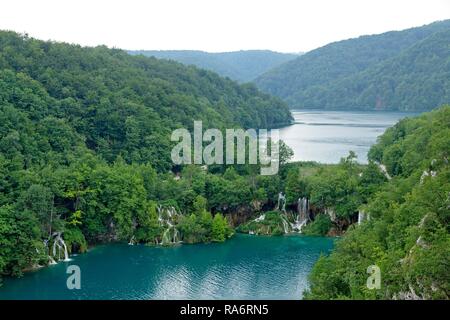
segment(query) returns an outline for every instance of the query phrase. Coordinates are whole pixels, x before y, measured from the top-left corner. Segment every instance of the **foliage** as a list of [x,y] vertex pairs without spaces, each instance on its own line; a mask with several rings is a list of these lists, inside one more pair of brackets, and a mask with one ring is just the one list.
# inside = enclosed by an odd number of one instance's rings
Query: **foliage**
[[268,201],[265,194],[257,191],[266,181],[259,183],[255,176],[246,177],[252,168],[243,168],[243,175],[220,172],[214,175],[194,166],[182,168],[182,179],[176,180],[170,170],[177,171],[170,158],[171,143],[170,134],[173,129],[183,127],[192,129],[193,120],[202,120],[205,128],[269,128],[291,122],[290,112],[282,101],[260,92],[252,85],[241,85],[210,72],[174,62],[139,56],[132,56],[123,51],[104,47],[87,48],[61,43],[40,41],[14,32],[0,31],[0,274],[20,275],[23,270],[49,260],[42,241],[51,239],[55,232],[62,233],[71,252],[84,252],[89,245],[105,241],[135,241],[143,243],[159,243],[167,226],[162,226],[156,206],[176,207],[181,216],[174,223],[178,224],[187,242],[222,241],[231,235],[228,219],[222,216],[241,206],[250,206],[256,194],[262,201]]
[[244,224],[240,225],[237,229],[238,232],[245,233],[251,233],[259,235],[280,235],[284,234],[283,219],[282,214],[278,211],[270,211],[264,213],[264,219],[258,221],[252,220]]
[[450,63],[448,51],[448,45],[450,37],[450,19],[428,25],[396,32],[390,32],[336,42],[311,51],[295,59],[281,65],[260,76],[256,81],[258,87],[287,101],[292,107],[325,109],[402,110],[412,111],[421,110],[430,110],[435,107],[450,102]]
[[[379,160],[389,160],[388,171],[394,178],[382,184],[371,194],[365,207],[365,212],[370,215],[370,220],[350,229],[338,243],[334,251],[327,257],[322,257],[316,264],[310,276],[311,290],[305,295],[309,299],[413,299],[450,299],[448,266],[450,262],[449,208],[450,180],[450,169],[448,163],[449,139],[448,131],[450,127],[450,107],[446,106],[416,118],[403,120],[380,137],[378,144],[371,149],[370,156]],[[378,265],[381,270],[381,288],[377,290],[369,290],[365,285],[367,277],[366,270],[369,265]],[[397,157],[391,157],[392,150],[397,150]]]
[[327,235],[332,226],[332,224],[331,220],[329,216],[324,214],[319,214],[315,219],[314,221],[308,224],[302,229],[302,233],[306,235],[323,236]]

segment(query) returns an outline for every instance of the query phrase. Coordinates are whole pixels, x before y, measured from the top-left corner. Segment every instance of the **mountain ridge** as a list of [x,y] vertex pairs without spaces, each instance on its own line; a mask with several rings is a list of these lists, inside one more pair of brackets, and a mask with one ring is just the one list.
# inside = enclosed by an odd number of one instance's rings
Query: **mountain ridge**
[[197,50],[137,50],[128,52],[133,55],[137,55],[141,54],[147,56],[153,56],[160,59],[167,59],[176,61],[188,65],[194,65],[201,68],[216,72],[221,75],[242,83],[251,81],[261,74],[278,65],[295,58],[299,54],[289,53],[282,53],[269,50],[244,50],[224,52],[209,52]]
[[[450,30],[450,20],[444,20],[420,27],[412,28],[401,31],[392,31],[376,35],[368,35],[332,43],[309,52],[262,75],[255,80],[256,85],[264,91],[282,98],[295,108],[344,109],[357,109],[368,110],[375,109],[408,111],[429,110],[438,105],[445,104],[447,100],[424,101],[426,97],[412,86],[414,95],[409,94],[408,99],[381,102],[373,95],[369,98],[358,98],[358,95],[372,84],[362,83],[355,77],[379,64],[388,63],[389,59],[400,56],[404,52],[410,49],[421,41],[437,33]],[[443,65],[447,66],[444,57],[439,61],[426,61],[431,66]],[[417,94],[421,94],[418,104],[413,108],[408,107],[407,102],[417,98]],[[415,70],[402,70],[402,74],[397,76],[393,81],[408,76]],[[432,43],[425,51],[433,51],[436,46],[444,45],[448,42]],[[373,82],[379,82],[383,79],[381,74]],[[352,81],[347,80],[347,83],[339,83],[351,77]],[[409,62],[397,62],[400,66]],[[448,68],[440,71],[447,72]],[[342,101],[343,105],[335,101]],[[382,95],[383,91],[378,93]]]

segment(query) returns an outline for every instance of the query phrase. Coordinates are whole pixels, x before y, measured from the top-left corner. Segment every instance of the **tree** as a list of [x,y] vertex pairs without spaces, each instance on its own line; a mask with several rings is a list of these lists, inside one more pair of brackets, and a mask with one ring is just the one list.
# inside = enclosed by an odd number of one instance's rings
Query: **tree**
[[220,213],[216,213],[214,217],[212,224],[212,228],[211,237],[212,241],[219,242],[223,242],[228,237],[230,233],[228,224],[225,218]]
[[200,195],[198,195],[195,199],[193,206],[194,212],[197,216],[201,216],[206,210],[207,202],[206,198]]

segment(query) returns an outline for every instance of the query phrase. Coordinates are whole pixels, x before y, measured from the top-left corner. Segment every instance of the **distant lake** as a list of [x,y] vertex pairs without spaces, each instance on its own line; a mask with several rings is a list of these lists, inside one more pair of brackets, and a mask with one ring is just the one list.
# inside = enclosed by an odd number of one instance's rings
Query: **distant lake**
[[337,111],[327,111],[293,110],[292,112],[295,122],[294,124],[280,129],[280,138],[295,151],[293,161],[315,161],[323,163],[338,163],[341,157],[345,157],[351,149],[357,154],[359,163],[367,163],[367,153],[372,145],[376,142],[376,138],[384,132],[387,128],[392,126],[402,118],[416,116],[418,113],[390,112],[385,112]]
[[[303,291],[309,287],[307,277],[313,265],[322,253],[327,253],[332,249],[334,240],[329,238],[298,236],[299,235],[273,237],[255,236],[237,234],[231,239],[223,243],[202,244],[171,247],[129,246],[125,244],[112,244],[95,247],[87,253],[71,257],[73,261],[65,262],[25,274],[21,279],[6,278],[0,290],[0,300],[7,299],[295,299],[301,299]],[[68,290],[66,286],[67,275],[66,268],[70,265],[78,265],[81,271],[81,290]]]

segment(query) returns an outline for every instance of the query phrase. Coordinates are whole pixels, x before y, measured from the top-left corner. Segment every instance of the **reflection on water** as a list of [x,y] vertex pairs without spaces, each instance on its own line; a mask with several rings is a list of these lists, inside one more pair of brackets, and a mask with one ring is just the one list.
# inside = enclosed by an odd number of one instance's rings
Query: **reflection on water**
[[338,163],[341,157],[347,156],[350,150],[355,151],[358,157],[358,162],[367,163],[367,153],[371,145],[375,143],[377,136],[381,135],[387,128],[393,125],[402,118],[417,115],[412,113],[390,112],[369,112],[335,111],[317,111],[295,110],[292,112],[294,119],[294,124],[280,129],[280,136],[294,151],[294,161],[315,161],[323,163]]
[[[150,247],[141,245],[133,246],[116,244],[96,247],[88,253],[76,256],[70,263],[61,263],[26,275],[20,279],[6,279],[4,286],[0,288],[0,299],[301,299],[303,291],[308,287],[307,277],[313,265],[321,253],[327,253],[332,248],[333,240],[329,238],[295,236],[265,237],[238,235],[226,242],[218,244],[184,245],[173,247]],[[81,290],[68,290],[66,286],[66,267],[70,264],[77,264],[81,270]]]

